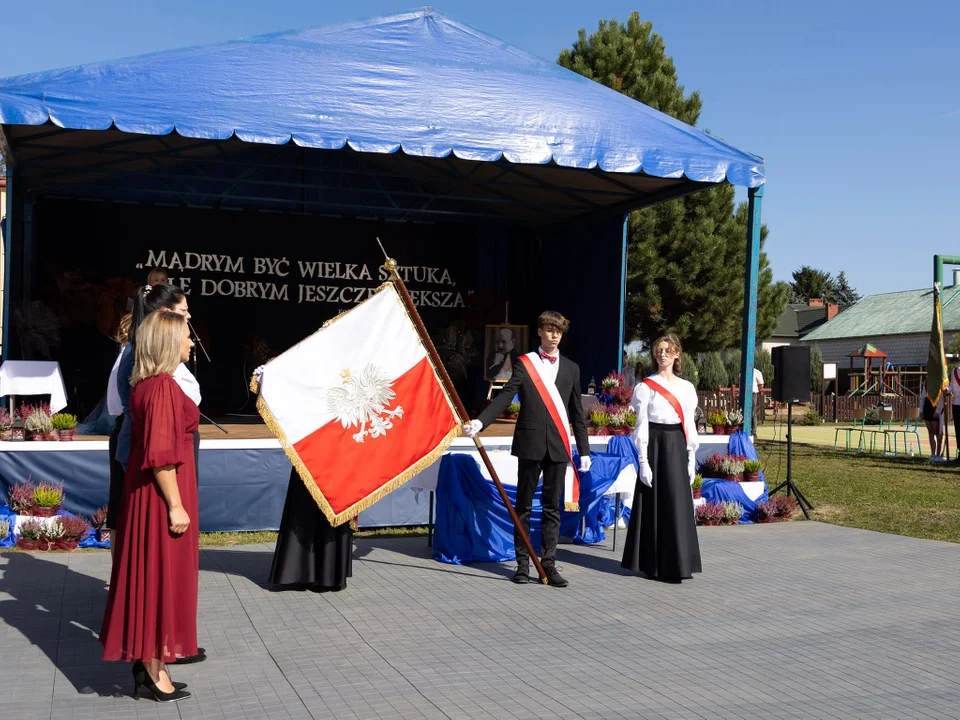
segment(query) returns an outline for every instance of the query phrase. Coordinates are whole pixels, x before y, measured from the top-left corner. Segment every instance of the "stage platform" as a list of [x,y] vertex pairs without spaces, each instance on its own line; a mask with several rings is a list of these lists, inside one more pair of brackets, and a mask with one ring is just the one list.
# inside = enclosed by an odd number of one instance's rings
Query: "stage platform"
[[[279,524],[290,473],[290,464],[278,441],[263,423],[232,423],[223,425],[226,434],[213,425],[204,423],[200,428],[201,437],[199,474],[200,528],[203,532],[277,529]],[[97,508],[107,504],[109,488],[108,438],[104,436],[82,436],[71,442],[0,442],[0,484],[5,490],[22,480],[63,482],[65,493],[64,508],[70,512],[89,515]],[[432,493],[419,490],[436,488],[437,467],[433,466],[410,480],[406,486],[390,494],[360,514],[359,525],[365,528],[429,524],[431,517]],[[482,445],[494,457],[509,455],[515,423],[497,422],[481,434]],[[702,435],[698,459],[727,448],[727,436]],[[454,440],[448,452],[472,455],[479,463],[479,454],[473,440],[461,437]],[[591,452],[606,452],[609,437],[590,436]]]

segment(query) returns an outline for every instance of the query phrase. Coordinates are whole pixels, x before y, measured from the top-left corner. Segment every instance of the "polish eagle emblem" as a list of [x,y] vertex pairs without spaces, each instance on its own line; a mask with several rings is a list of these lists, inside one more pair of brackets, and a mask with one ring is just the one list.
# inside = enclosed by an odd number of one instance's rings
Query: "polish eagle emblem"
[[367,436],[374,438],[384,436],[393,426],[393,421],[403,417],[403,407],[387,408],[396,394],[392,388],[393,380],[380,368],[372,364],[366,364],[358,375],[354,375],[350,369],[344,369],[340,374],[342,379],[341,386],[328,389],[326,395],[327,408],[344,427],[359,427],[359,431],[352,436],[356,442],[362,443]]

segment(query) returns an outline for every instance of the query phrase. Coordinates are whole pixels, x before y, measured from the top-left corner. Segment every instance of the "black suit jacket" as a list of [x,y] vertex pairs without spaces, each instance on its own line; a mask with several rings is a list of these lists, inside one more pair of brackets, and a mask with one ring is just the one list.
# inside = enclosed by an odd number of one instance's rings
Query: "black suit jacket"
[[[502,391],[480,415],[478,420],[487,428],[508,406],[516,394],[520,395],[521,406],[513,439],[512,454],[522,459],[541,460],[546,457],[557,462],[564,462],[568,460],[564,443],[549,415],[548,411],[524,365],[519,360],[515,363],[511,378]],[[556,383],[560,396],[565,403],[569,419],[573,427],[577,448],[581,456],[589,456],[589,441],[581,399],[580,374],[578,364],[561,355]]]

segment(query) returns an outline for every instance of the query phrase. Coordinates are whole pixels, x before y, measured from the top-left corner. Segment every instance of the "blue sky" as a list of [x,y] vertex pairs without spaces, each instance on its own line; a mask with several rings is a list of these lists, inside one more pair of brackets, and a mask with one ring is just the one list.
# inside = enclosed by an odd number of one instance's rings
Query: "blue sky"
[[[624,20],[634,8],[663,36],[685,87],[700,90],[705,105],[699,126],[765,158],[769,175],[762,215],[772,231],[767,245],[776,278],[788,280],[793,270],[806,263],[835,273],[841,269],[864,295],[925,286],[931,282],[933,253],[960,254],[960,203],[955,180],[960,169],[960,62],[955,34],[960,22],[960,3],[937,0],[925,3],[824,1],[788,2],[713,0],[632,3],[615,0],[572,2],[450,0],[433,4],[438,10],[551,61],[575,40],[578,28],[595,29],[599,18]],[[0,14],[0,77],[106,59],[275,31],[389,14],[415,7],[403,1],[358,0],[348,3],[230,0],[99,0],[91,1],[4,2]]]

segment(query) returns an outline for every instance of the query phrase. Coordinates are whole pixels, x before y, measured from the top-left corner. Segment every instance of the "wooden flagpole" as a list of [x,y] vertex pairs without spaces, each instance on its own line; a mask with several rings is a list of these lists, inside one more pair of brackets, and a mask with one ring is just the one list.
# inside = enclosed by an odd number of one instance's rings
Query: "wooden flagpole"
[[[387,256],[385,249],[383,254],[387,257],[384,266],[390,273],[410,316],[414,321],[423,343],[428,352],[455,407],[459,422],[463,424],[471,420],[429,335],[409,294],[402,279],[397,271],[398,266],[397,261]],[[537,554],[533,549],[528,535],[521,525],[517,514],[478,435],[474,435],[473,439],[480,455],[511,517],[513,524],[524,543],[543,584],[548,584],[547,577]],[[384,245],[376,238],[382,250]]]

